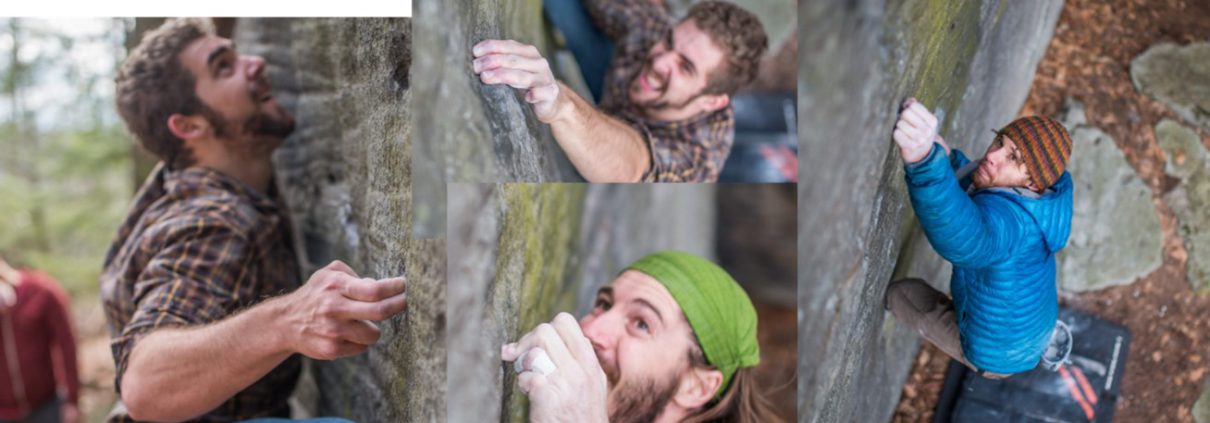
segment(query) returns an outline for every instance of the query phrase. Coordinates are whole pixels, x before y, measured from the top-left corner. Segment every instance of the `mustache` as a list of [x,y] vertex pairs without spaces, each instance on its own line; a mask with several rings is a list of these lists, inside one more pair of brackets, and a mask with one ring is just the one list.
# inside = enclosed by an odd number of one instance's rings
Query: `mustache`
[[261,77],[251,80],[250,83],[251,89],[249,90],[249,94],[252,99],[257,102],[271,95],[272,95],[272,86],[266,78],[262,75]]

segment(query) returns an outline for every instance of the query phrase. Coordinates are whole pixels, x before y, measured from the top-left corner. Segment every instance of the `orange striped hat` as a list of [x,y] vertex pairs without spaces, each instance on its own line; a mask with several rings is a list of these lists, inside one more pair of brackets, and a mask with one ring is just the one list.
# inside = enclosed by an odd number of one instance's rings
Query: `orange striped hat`
[[1072,140],[1064,126],[1054,119],[1036,116],[1030,116],[1017,119],[997,132],[997,137],[1006,136],[1014,142],[1023,156],[1030,178],[1039,189],[1046,189],[1056,182],[1063,173],[1072,149]]

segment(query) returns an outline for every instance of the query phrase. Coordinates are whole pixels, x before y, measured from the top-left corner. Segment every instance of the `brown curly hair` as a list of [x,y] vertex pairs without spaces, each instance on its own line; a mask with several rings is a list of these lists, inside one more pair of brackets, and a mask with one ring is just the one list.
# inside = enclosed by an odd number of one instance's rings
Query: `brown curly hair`
[[166,163],[169,169],[179,169],[192,165],[193,159],[183,140],[172,134],[167,125],[168,118],[174,114],[191,115],[199,113],[209,117],[215,114],[196,96],[194,75],[182,65],[177,56],[189,44],[198,39],[215,33],[213,23],[207,19],[169,19],[157,29],[145,33],[139,45],[132,50],[122,65],[115,80],[117,109],[129,132],[138,139],[143,148]]
[[721,47],[727,59],[721,68],[711,74],[705,93],[710,94],[733,94],[740,88],[754,80],[758,72],[760,61],[767,49],[768,41],[762,25],[756,16],[750,12],[734,4],[721,1],[708,0],[696,3],[689,10],[684,20],[692,20],[698,28],[707,33],[713,42]]

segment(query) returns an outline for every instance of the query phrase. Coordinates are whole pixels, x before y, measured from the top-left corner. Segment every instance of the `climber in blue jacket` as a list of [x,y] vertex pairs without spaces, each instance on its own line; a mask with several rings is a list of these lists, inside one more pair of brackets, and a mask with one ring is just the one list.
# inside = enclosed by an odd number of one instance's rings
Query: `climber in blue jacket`
[[[938,134],[937,118],[915,99],[905,101],[893,135],[905,164],[906,181],[911,204],[926,236],[935,251],[954,266],[950,286],[953,300],[920,279],[898,280],[887,287],[886,306],[898,321],[912,328],[949,355],[986,377],[1000,378],[1036,368],[1056,332],[1058,310],[1055,254],[1065,246],[1070,232],[1073,201],[1073,181],[1065,169],[1073,145],[1066,129],[1053,119],[1033,116],[1017,119],[999,131],[982,159],[971,163],[959,150],[951,150]],[[1069,332],[1054,339],[1070,342]]]

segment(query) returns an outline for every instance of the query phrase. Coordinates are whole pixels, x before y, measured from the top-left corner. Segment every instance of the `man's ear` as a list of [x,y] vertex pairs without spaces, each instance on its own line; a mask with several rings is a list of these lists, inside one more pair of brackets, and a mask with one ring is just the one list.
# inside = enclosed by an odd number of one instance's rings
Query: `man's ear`
[[702,105],[703,109],[708,112],[712,112],[720,110],[724,108],[730,104],[730,99],[728,94],[718,94],[716,95],[703,95],[698,98],[699,104]]
[[168,118],[167,123],[169,129],[173,135],[183,140],[187,141],[199,138],[205,135],[210,129],[209,123],[202,115],[194,115],[190,116],[179,114],[173,114]]
[[686,410],[697,410],[709,402],[722,384],[723,376],[720,370],[695,367],[686,372],[681,378],[680,385],[673,399],[674,403]]

